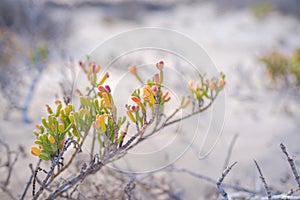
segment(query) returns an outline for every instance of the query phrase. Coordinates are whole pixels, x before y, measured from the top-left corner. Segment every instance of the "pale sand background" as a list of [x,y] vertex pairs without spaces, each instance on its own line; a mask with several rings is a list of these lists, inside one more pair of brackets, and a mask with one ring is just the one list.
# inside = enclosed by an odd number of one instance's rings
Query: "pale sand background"
[[[295,185],[292,177],[286,185],[280,185],[280,179],[286,176],[288,169],[288,165],[279,148],[281,142],[285,143],[299,166],[299,130],[300,116],[299,95],[292,91],[279,92],[269,88],[270,83],[262,65],[257,58],[262,55],[276,49],[290,54],[300,43],[300,21],[294,16],[281,14],[277,12],[273,12],[263,19],[256,19],[247,7],[225,10],[210,3],[191,3],[187,5],[180,5],[168,8],[158,11],[151,11],[137,10],[136,16],[129,12],[120,12],[119,8],[108,9],[104,7],[93,7],[85,6],[66,11],[65,8],[50,7],[50,10],[57,12],[58,16],[69,17],[71,28],[70,35],[64,43],[67,55],[76,59],[82,58],[106,39],[121,32],[135,28],[151,26],[173,29],[186,34],[204,47],[220,70],[225,72],[227,81],[226,90],[226,110],[224,126],[220,140],[210,155],[203,160],[199,160],[197,154],[198,150],[197,143],[175,164],[181,167],[185,167],[216,179],[221,173],[228,146],[235,133],[239,135],[231,157],[231,162],[238,161],[237,165],[225,181],[238,182],[247,187],[257,188],[258,176],[253,163],[253,158],[259,162],[269,183],[284,191],[288,190]],[[16,112],[10,121],[1,121],[0,127],[1,135],[15,150],[21,144],[28,153],[34,137],[32,133],[35,123],[39,123],[39,118],[45,114],[43,110],[45,102],[52,102],[59,89],[57,82],[61,78],[55,75],[58,71],[50,67],[43,75],[43,79],[39,86],[30,109],[30,116],[34,123],[24,125]],[[192,178],[186,175],[174,174],[189,199],[204,199],[203,194],[207,192],[207,185],[203,181]],[[30,174],[28,163],[36,161],[29,153],[27,157],[21,157],[16,166],[11,185],[18,195],[22,190],[25,182]]]

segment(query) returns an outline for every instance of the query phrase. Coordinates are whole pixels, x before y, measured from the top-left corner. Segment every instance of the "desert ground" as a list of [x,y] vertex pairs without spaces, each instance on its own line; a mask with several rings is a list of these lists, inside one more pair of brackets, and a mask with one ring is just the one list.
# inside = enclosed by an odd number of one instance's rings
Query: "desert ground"
[[[280,149],[279,144],[284,142],[300,170],[299,132],[300,114],[299,88],[292,87],[283,89],[276,87],[269,77],[263,63],[258,59],[274,50],[289,54],[300,46],[300,29],[299,12],[282,6],[282,2],[276,0],[274,4],[278,6],[261,17],[254,16],[250,2],[239,6],[235,1],[226,4],[219,1],[209,2],[188,1],[188,3],[176,3],[169,1],[160,4],[154,2],[152,7],[141,3],[133,4],[106,3],[92,4],[73,4],[54,1],[46,7],[54,20],[64,20],[68,28],[62,30],[65,38],[58,44],[64,55],[60,56],[60,50],[52,54],[53,60],[49,62],[42,74],[29,109],[29,116],[32,123],[23,123],[19,110],[13,110],[8,120],[2,117],[0,124],[0,138],[9,144],[12,150],[19,150],[21,146],[25,151],[20,154],[11,178],[10,187],[16,197],[21,193],[27,180],[31,173],[28,164],[38,162],[30,153],[30,148],[33,144],[34,136],[32,132],[41,117],[47,114],[44,107],[45,103],[51,103],[61,94],[59,83],[64,76],[58,73],[64,68],[66,61],[71,58],[77,62],[96,49],[103,42],[117,34],[138,28],[147,27],[159,27],[177,31],[191,38],[203,47],[218,69],[226,74],[226,86],[223,92],[225,103],[225,113],[221,131],[216,135],[211,136],[210,146],[218,141],[210,153],[204,158],[199,157],[200,146],[204,136],[200,134],[208,129],[209,118],[213,113],[209,111],[200,118],[199,127],[199,135],[189,149],[177,160],[172,163],[179,167],[203,174],[217,180],[222,172],[228,149],[233,138],[238,135],[230,157],[230,163],[237,161],[238,163],[226,178],[225,182],[239,184],[245,187],[255,189],[262,186],[253,159],[258,161],[268,182],[275,190],[286,191],[296,186],[286,159]],[[184,199],[209,199],[208,195],[215,185],[188,175],[174,172],[174,180],[182,188]],[[291,7],[299,6],[298,2],[290,1]],[[7,199],[6,195],[0,190],[0,198]],[[286,183],[281,183],[285,177],[289,177]],[[185,132],[194,132],[195,130],[188,130],[188,123]],[[56,47],[51,47],[54,52]],[[116,78],[120,75],[116,72]],[[156,162],[154,159],[148,162]],[[183,143],[186,142],[183,136]]]

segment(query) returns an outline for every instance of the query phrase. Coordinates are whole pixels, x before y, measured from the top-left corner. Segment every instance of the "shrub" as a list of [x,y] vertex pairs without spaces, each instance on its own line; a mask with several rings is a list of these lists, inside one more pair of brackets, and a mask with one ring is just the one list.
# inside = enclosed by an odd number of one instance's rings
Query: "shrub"
[[290,56],[287,56],[277,51],[274,51],[260,59],[265,65],[266,68],[271,79],[274,83],[278,83],[279,81],[283,81],[286,85],[291,84],[293,84],[297,86],[300,86],[300,49],[296,49],[294,53]]
[[[130,98],[130,103],[125,105],[126,111],[126,115],[122,116],[118,114],[117,105],[115,105],[110,86],[106,84],[106,80],[110,77],[108,71],[99,79],[101,67],[94,62],[88,60],[85,62],[78,62],[86,76],[90,85],[86,94],[77,89],[76,91],[80,100],[80,106],[78,110],[69,102],[66,106],[60,99],[55,102],[57,108],[53,108],[46,104],[48,116],[41,119],[41,123],[37,125],[34,134],[36,138],[35,144],[31,149],[31,153],[39,158],[39,161],[35,168],[32,176],[33,186],[33,200],[42,196],[51,199],[59,197],[70,197],[74,191],[87,177],[96,173],[109,163],[125,156],[127,151],[148,138],[160,130],[171,125],[203,112],[209,108],[225,85],[225,75],[221,72],[219,77],[215,77],[211,79],[207,79],[199,73],[199,80],[191,80],[187,86],[191,95],[182,97],[181,102],[171,115],[166,116],[165,111],[165,105],[169,103],[172,99],[169,93],[165,88],[163,83],[164,77],[169,74],[164,74],[164,62],[161,61],[156,64],[157,71],[145,84],[140,77],[136,66],[129,67],[129,72],[143,84],[143,87],[133,91]],[[92,143],[90,146],[90,159],[89,164],[79,160],[79,172],[66,179],[62,176],[62,172],[67,171],[75,165],[74,158],[78,156],[89,135],[93,135]],[[191,109],[191,113],[181,118],[176,118],[176,114],[183,109]],[[50,163],[50,168],[45,170],[40,167],[42,161]],[[42,170],[47,174],[41,181],[38,177],[38,172]],[[129,126],[135,126],[135,133],[127,134]],[[22,198],[26,196],[28,186],[23,193]],[[76,149],[72,151],[70,148],[71,144]]]

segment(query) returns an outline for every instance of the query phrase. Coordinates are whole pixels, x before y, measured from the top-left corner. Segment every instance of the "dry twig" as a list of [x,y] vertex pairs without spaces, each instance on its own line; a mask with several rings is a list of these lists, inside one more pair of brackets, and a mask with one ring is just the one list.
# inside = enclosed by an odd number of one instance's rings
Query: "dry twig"
[[219,191],[222,196],[223,197],[227,200],[228,200],[228,195],[225,191],[222,185],[222,183],[224,179],[230,171],[232,168],[237,162],[234,162],[233,164],[227,167],[226,168],[222,173],[221,177],[219,177],[217,184],[218,189]]
[[286,156],[292,170],[294,176],[299,188],[300,188],[300,177],[296,168],[294,160],[290,157],[286,149],[285,145],[281,143],[280,146],[282,151]]
[[229,165],[230,158],[233,150],[233,148],[237,140],[238,136],[238,134],[235,134],[230,143],[228,150],[227,155],[224,162],[223,169],[227,168],[225,167]]
[[270,189],[267,184],[265,179],[259,166],[257,162],[256,161],[255,159],[254,162],[260,175],[261,180],[264,186],[265,190],[267,194],[268,200],[271,200],[272,198],[271,192]]

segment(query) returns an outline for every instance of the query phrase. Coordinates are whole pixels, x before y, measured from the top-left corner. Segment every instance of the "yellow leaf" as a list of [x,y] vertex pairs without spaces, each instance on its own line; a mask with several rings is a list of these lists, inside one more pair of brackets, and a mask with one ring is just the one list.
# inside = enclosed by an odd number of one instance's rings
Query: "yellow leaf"
[[39,156],[41,152],[40,152],[39,148],[38,148],[34,146],[33,147],[32,145],[31,150],[32,155],[37,156]]

